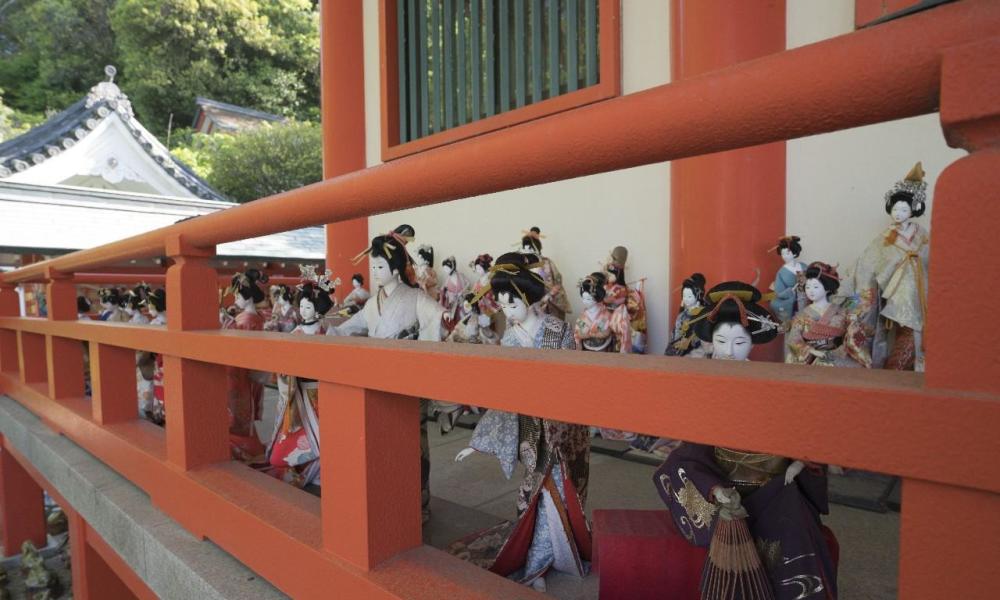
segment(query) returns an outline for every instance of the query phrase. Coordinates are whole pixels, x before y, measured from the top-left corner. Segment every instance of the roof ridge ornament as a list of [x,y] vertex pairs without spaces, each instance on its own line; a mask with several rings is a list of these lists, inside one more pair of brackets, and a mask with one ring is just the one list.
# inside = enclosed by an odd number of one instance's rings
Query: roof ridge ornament
[[129,118],[133,118],[134,114],[130,100],[128,98],[114,82],[117,72],[116,66],[108,65],[104,67],[104,72],[108,79],[100,82],[91,88],[87,96],[86,103],[86,108],[91,108],[95,105],[102,102],[107,102],[110,108],[117,111],[124,117]]

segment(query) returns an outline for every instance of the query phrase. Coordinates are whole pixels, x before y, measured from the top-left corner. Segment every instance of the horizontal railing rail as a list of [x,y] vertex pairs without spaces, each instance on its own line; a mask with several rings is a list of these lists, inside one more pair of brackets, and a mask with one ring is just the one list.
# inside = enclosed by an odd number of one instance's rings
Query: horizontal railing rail
[[559,114],[366,169],[92,249],[79,251],[3,274],[3,282],[14,283],[43,275],[45,268],[70,272],[96,268],[126,260],[164,255],[168,239],[181,237],[189,246],[204,247],[301,228],[592,174],[817,134],[929,113],[939,108],[942,50],[995,36],[1000,26],[1000,15],[990,0],[968,0],[875,27]]
[[[999,506],[1000,402],[993,388],[948,377],[960,367],[947,353],[960,345],[942,329],[928,329],[928,375],[580,353],[562,353],[371,339],[312,337],[216,330],[217,273],[206,264],[218,243],[557,180],[935,112],[943,99],[946,75],[977,82],[996,73],[942,68],[953,49],[1000,38],[1000,4],[986,0],[966,0],[835,39],[488,134],[128,239],[24,267],[0,277],[0,389],[147,492],[155,504],[197,536],[209,538],[279,588],[296,597],[324,596],[423,598],[530,597],[531,591],[420,544],[416,425],[418,397],[461,402],[568,421],[758,450],[904,476],[900,594],[934,598],[942,584],[929,581],[926,546],[956,551],[940,557],[965,589],[990,589],[980,554],[996,557],[990,542],[968,543],[968,514],[991,515],[975,524],[994,532]],[[320,382],[323,494],[319,500],[226,458],[225,365],[312,377]],[[165,255],[172,259],[165,280],[172,313],[167,329],[75,321],[75,275],[123,262]],[[981,202],[983,189],[954,182],[983,180],[979,151],[939,177],[935,227],[934,278],[974,254],[959,235],[983,222],[956,215],[955,202]],[[168,406],[166,430],[135,418],[135,348],[162,353]],[[13,284],[39,280],[49,284],[49,319],[18,318]],[[94,398],[82,397],[82,340],[89,342]],[[932,279],[929,324],[941,313],[950,292]],[[498,368],[518,393],[482,381]],[[979,123],[996,113],[974,112],[965,123]],[[963,313],[949,321],[972,333]],[[995,110],[993,99],[974,109]],[[532,382],[526,394],[515,382]],[[993,244],[984,233],[975,243]]]

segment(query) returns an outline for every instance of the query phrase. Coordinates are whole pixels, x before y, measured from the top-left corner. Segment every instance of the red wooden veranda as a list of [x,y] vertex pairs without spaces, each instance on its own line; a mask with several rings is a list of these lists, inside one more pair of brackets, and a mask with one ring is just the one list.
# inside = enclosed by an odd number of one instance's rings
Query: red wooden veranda
[[[82,251],[4,274],[0,288],[0,389],[149,494],[156,506],[197,536],[207,537],[286,593],[295,597],[436,598],[529,597],[531,592],[420,543],[417,397],[476,404],[491,408],[797,457],[898,475],[904,479],[898,591],[903,598],[996,598],[995,566],[1000,563],[1000,358],[988,349],[1000,335],[992,284],[1000,278],[1000,185],[1000,2],[966,0],[876,27],[465,140],[98,248]],[[749,146],[936,112],[948,142],[971,152],[941,173],[935,191],[926,374],[802,368],[780,364],[734,364],[653,357],[555,353],[371,339],[304,338],[278,334],[217,330],[217,273],[205,263],[220,243],[323,223],[341,223],[371,214],[640,165]],[[321,381],[324,495],[317,499],[228,460],[224,365],[300,375]],[[137,259],[164,255],[171,259],[166,278],[171,319],[166,330],[76,320],[74,275]],[[135,419],[134,354],[136,347],[164,354],[168,423],[165,431]],[[15,283],[42,281],[48,285],[49,318],[19,318]],[[511,381],[533,380],[538,396],[513,395],[481,383],[483,374],[499,367]],[[81,339],[90,343],[94,398],[83,399]],[[17,529],[16,499],[4,494],[4,530]]]

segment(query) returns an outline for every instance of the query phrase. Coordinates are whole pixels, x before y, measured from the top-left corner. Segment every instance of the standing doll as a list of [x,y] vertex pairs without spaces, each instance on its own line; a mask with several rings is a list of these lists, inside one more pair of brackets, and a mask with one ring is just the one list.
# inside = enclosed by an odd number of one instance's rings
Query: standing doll
[[[230,448],[234,459],[246,462],[252,462],[260,457],[266,450],[256,434],[255,423],[261,416],[264,385],[271,375],[237,367],[227,366]],[[266,309],[267,299],[262,284],[267,283],[267,277],[255,268],[233,276],[229,291],[234,295],[234,305],[238,311],[232,319],[227,321],[224,328],[249,331],[262,331],[264,323],[269,316]]]
[[790,321],[799,308],[805,304],[805,297],[802,288],[804,280],[805,263],[797,260],[802,251],[801,240],[798,236],[787,236],[780,239],[776,246],[772,248],[782,260],[783,264],[776,274],[772,287],[775,295],[770,304],[774,313],[782,323]]
[[500,313],[489,284],[490,280],[490,271],[493,259],[490,254],[486,253],[480,255],[468,265],[473,269],[476,278],[472,286],[471,291],[474,297],[479,298],[476,302],[481,314],[491,317]]
[[364,275],[357,273],[352,276],[352,291],[344,298],[343,307],[339,314],[342,316],[347,316],[352,315],[361,310],[370,297],[369,291],[364,288]]
[[664,354],[670,356],[685,356],[689,355],[700,356],[704,354],[701,350],[702,342],[696,335],[691,325],[692,321],[700,315],[704,309],[706,280],[703,274],[695,273],[683,281],[681,289],[681,306],[675,321],[671,339]]
[[463,274],[457,270],[457,263],[454,256],[450,256],[442,262],[447,274],[444,283],[439,293],[439,302],[451,319],[451,323],[456,323],[465,317],[465,313],[463,309],[465,303],[464,296],[470,284]]
[[899,181],[886,193],[884,208],[893,223],[871,242],[857,262],[854,275],[854,290],[858,297],[857,319],[848,340],[867,367],[924,371],[922,335],[926,317],[928,278],[929,232],[914,220],[923,215],[926,209],[926,184],[922,167],[919,161],[903,180]]
[[625,304],[621,304],[613,310],[605,303],[607,290],[606,286],[607,280],[604,273],[596,272],[583,279],[579,285],[579,292],[584,309],[582,313],[575,321],[573,331],[576,349],[597,352],[610,352],[629,353],[631,349],[631,331],[628,324],[627,312]]
[[285,333],[291,332],[300,322],[299,313],[293,305],[293,291],[286,285],[280,284],[270,286],[269,291],[272,308],[270,317],[264,325],[264,330]]
[[[836,573],[819,515],[828,513],[826,472],[824,467],[769,454],[685,442],[675,449],[654,475],[654,482],[663,501],[667,504],[679,532],[692,544],[710,547],[702,574],[702,599],[725,600],[733,598],[836,599]],[[770,342],[777,336],[780,326],[760,303],[761,294],[754,286],[733,280],[713,287],[708,293],[709,306],[692,324],[700,340],[711,343],[713,360],[747,361],[753,345]]]
[[122,299],[120,291],[116,288],[103,288],[99,290],[98,295],[102,310],[98,318],[102,321],[115,322],[126,322],[128,319],[121,307]]
[[628,257],[628,249],[622,246],[617,246],[612,250],[610,258],[605,266],[606,284],[606,296],[604,301],[613,311],[623,304],[628,312],[618,314],[626,318],[630,336],[631,352],[641,354],[646,352],[647,329],[646,322],[646,311],[644,293],[644,279],[640,279],[632,288],[628,286],[625,274],[625,268]]
[[433,247],[426,245],[422,245],[418,247],[415,259],[414,271],[416,281],[419,287],[432,297],[437,297],[437,289],[438,279],[437,274],[434,268],[434,252]]
[[[165,407],[164,402],[165,396],[163,384],[163,356],[158,353],[143,353],[149,356],[139,361],[148,365],[147,369],[151,368],[152,395],[146,405],[146,416],[154,423],[162,426],[165,422]],[[167,323],[166,302],[165,290],[161,288],[147,291],[143,303],[150,318],[149,325],[154,326],[165,327]]]
[[[273,476],[301,488],[311,484],[320,485],[320,445],[318,383],[314,380],[288,375],[278,375],[277,379],[279,398],[276,410],[275,424],[266,452],[267,464],[264,469]],[[335,305],[328,290],[320,287],[316,281],[306,281],[299,288],[296,298],[300,322],[291,333],[301,335],[322,335],[326,334],[325,316]]]
[[[446,327],[444,321],[445,311],[437,302],[417,286],[412,260],[405,247],[416,234],[410,225],[401,225],[392,231],[372,239],[370,247],[358,256],[358,260],[369,254],[372,279],[376,291],[362,309],[342,324],[328,329],[327,335],[349,336],[354,335],[385,339],[417,339],[427,341],[441,341]],[[421,400],[421,449],[422,517],[425,522],[429,519],[429,481],[430,463],[427,436],[427,401]]]
[[564,321],[566,314],[570,312],[570,305],[564,288],[562,284],[562,276],[555,264],[548,258],[542,255],[542,236],[538,227],[533,227],[528,231],[524,232],[521,242],[521,252],[537,259],[535,270],[542,278],[546,286],[547,292],[542,300],[541,307],[545,313],[551,314]]
[[[495,455],[506,478],[512,478],[517,462],[526,468],[516,499],[518,517],[511,527],[506,524],[488,530],[467,547],[469,552],[495,554],[495,560],[485,557],[476,562],[489,565],[490,570],[542,591],[546,589],[545,574],[553,568],[582,577],[587,573],[591,550],[591,538],[584,511],[589,473],[590,442],[588,427],[490,409],[478,423],[468,448],[460,451],[455,460],[461,460],[477,451]],[[533,255],[512,253],[500,257],[491,271],[490,286],[509,323],[500,344],[507,347],[566,350],[574,348],[572,328],[559,318],[543,312],[542,304],[547,292],[545,281],[536,271],[538,258]],[[506,381],[501,374],[493,385],[509,386],[510,394],[531,393],[531,382]]]

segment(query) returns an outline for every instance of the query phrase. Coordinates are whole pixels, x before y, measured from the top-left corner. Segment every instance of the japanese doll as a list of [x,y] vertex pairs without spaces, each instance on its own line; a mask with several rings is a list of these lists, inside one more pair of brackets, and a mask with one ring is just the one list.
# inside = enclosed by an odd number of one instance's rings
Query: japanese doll
[[144,325],[149,323],[149,319],[142,313],[142,305],[146,287],[145,285],[141,285],[129,290],[122,296],[120,307],[126,317],[125,322],[132,324]]
[[[227,369],[230,449],[234,459],[246,462],[255,462],[263,455],[265,450],[256,433],[255,422],[261,418],[264,385],[270,378],[270,374],[229,366]],[[270,317],[266,295],[262,284],[267,283],[267,276],[254,268],[232,276],[230,291],[233,295],[237,314],[224,323],[224,328],[249,331],[262,331],[265,322]]]
[[434,252],[433,247],[426,245],[421,245],[417,250],[416,256],[414,260],[414,267],[415,279],[419,287],[432,297],[437,297],[438,276],[434,268]]
[[[516,498],[518,517],[514,523],[506,523],[480,533],[474,541],[460,541],[452,545],[452,552],[463,556],[497,573],[542,591],[546,589],[545,576],[553,568],[583,577],[587,572],[591,553],[591,536],[584,512],[589,474],[590,441],[588,427],[489,409],[477,424],[469,446],[455,457],[459,461],[477,451],[496,456],[507,479],[513,476],[517,462],[526,468]],[[528,254],[511,253],[500,257],[491,272],[490,288],[509,322],[500,344],[507,347],[565,350],[574,349],[572,328],[556,316],[544,313],[542,306],[547,290],[545,280],[535,271],[538,258]],[[531,382],[509,382],[511,393],[531,393]]]
[[[836,573],[831,554],[832,533],[822,527],[820,515],[828,513],[826,467],[768,454],[685,442],[675,449],[653,475],[656,489],[668,507],[679,532],[692,544],[710,547],[702,579],[702,597],[710,600],[735,598],[834,599],[837,592]],[[700,340],[712,343],[712,360],[747,361],[753,345],[771,342],[779,333],[780,325],[760,303],[761,293],[749,284],[731,281],[715,286],[707,293],[709,304],[693,325]],[[726,561],[725,544],[737,544],[754,559],[738,567]],[[742,585],[750,583],[769,588],[751,594]]]
[[632,288],[626,283],[625,268],[628,257],[628,251],[625,247],[617,246],[612,250],[610,259],[606,265],[604,271],[606,278],[606,293],[604,303],[608,305],[613,311],[621,306],[626,306],[626,312],[617,313],[621,318],[625,318],[630,332],[630,352],[640,354],[645,353],[647,335],[645,299],[643,290],[644,280],[639,280]]
[[464,297],[469,287],[468,279],[457,269],[457,263],[454,256],[449,256],[442,263],[447,274],[438,296],[439,303],[446,309],[446,314],[450,314],[452,323],[456,323],[466,316],[464,310],[465,301]]
[[[146,417],[153,422],[160,425],[165,424],[165,396],[163,384],[163,358],[161,353],[139,353],[144,355],[140,360],[140,369],[143,373],[143,377],[151,383],[143,389],[146,395],[141,402]],[[167,322],[166,301],[166,294],[163,288],[147,290],[142,303],[146,309],[150,320],[148,324],[152,326],[166,327]]]
[[271,312],[270,317],[264,324],[263,330],[285,333],[291,332],[301,321],[298,310],[293,305],[293,292],[286,284],[272,285],[269,289],[269,295],[271,302]]
[[772,248],[782,260],[783,264],[776,274],[772,287],[774,296],[770,304],[775,316],[784,323],[790,320],[801,306],[805,304],[805,298],[802,288],[805,267],[805,263],[797,260],[802,251],[801,240],[798,236],[787,236],[779,239],[777,245]]
[[[311,484],[320,485],[320,443],[318,385],[316,381],[290,375],[277,375],[278,399],[275,423],[265,455],[266,463],[264,470],[273,476],[299,487],[304,487]],[[322,287],[318,281],[307,281],[298,287],[295,300],[300,320],[291,333],[299,335],[324,335],[326,331],[325,316],[334,306],[330,292]]]
[[[462,312],[465,316],[455,324],[445,341],[452,343],[499,345],[501,336],[494,329],[493,318],[484,314],[480,310],[479,304],[472,293],[467,293],[463,300],[464,307]],[[440,433],[444,435],[450,432],[459,418],[467,412],[480,412],[477,407],[463,404],[435,401],[432,405],[431,418],[435,419],[439,426]]]
[[124,312],[121,307],[122,299],[120,291],[116,288],[103,288],[99,290],[98,295],[101,307],[101,311],[98,318],[102,321],[115,322],[124,322],[128,320],[128,316]]
[[[351,336],[365,336],[384,339],[404,339],[430,341],[441,341],[447,329],[444,307],[417,286],[412,259],[405,246],[415,237],[415,230],[410,225],[402,225],[391,231],[373,238],[370,247],[359,255],[356,261],[368,255],[375,292],[361,310],[342,323],[327,330],[326,335]],[[422,517],[425,522],[431,517],[428,507],[430,497],[428,484],[430,467],[427,425],[428,401],[421,400],[421,464],[422,486]]]
[[[152,353],[143,351],[136,351],[136,391],[139,417],[144,417],[150,413],[154,394],[153,375],[154,370]],[[120,307],[126,323],[134,325],[149,325],[149,318],[142,312],[146,290],[146,286],[142,284],[126,291],[121,297]]]
[[924,363],[922,337],[926,316],[928,280],[929,232],[914,220],[925,213],[927,200],[923,169],[919,161],[903,180],[897,182],[885,195],[884,208],[893,223],[872,241],[857,262],[854,273],[853,289],[857,297],[856,318],[846,342],[866,367],[923,371]]
[[477,299],[477,305],[481,313],[487,316],[493,317],[494,315],[501,314],[489,286],[490,276],[489,272],[492,266],[493,260],[492,256],[487,253],[478,256],[469,265],[474,271],[476,278],[472,285],[471,292]]
[[666,356],[685,356],[690,355],[701,356],[702,341],[696,336],[691,324],[704,310],[706,279],[702,273],[694,273],[682,282],[681,291],[681,306],[675,321],[670,340],[665,352]]
[[539,227],[533,227],[525,232],[521,240],[521,252],[537,259],[535,270],[542,278],[546,285],[547,291],[541,303],[542,310],[564,320],[567,314],[571,312],[568,298],[562,282],[562,276],[554,262],[542,255],[542,236]]
[[810,303],[792,319],[786,338],[786,363],[830,366],[853,367],[861,366],[850,353],[851,348],[844,344],[849,318],[845,309],[831,300],[840,287],[840,276],[835,267],[821,262],[812,262],[805,271],[805,294]]
[[78,320],[91,320],[91,311],[92,305],[89,299],[82,295],[77,297]]
[[577,349],[589,351],[629,353],[631,349],[631,332],[625,304],[623,303],[612,309],[605,303],[607,291],[607,279],[604,273],[596,272],[583,279],[578,286],[584,310],[575,321],[573,329],[574,341]]
[[341,310],[338,314],[341,316],[347,316],[352,315],[361,310],[370,297],[368,290],[364,288],[365,279],[363,275],[359,273],[355,273],[351,279],[352,289],[344,299]]

